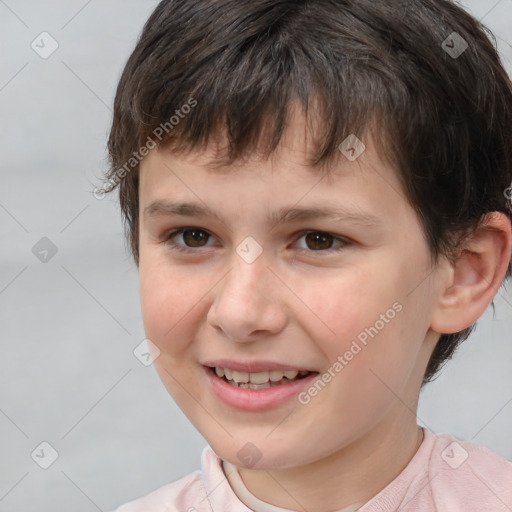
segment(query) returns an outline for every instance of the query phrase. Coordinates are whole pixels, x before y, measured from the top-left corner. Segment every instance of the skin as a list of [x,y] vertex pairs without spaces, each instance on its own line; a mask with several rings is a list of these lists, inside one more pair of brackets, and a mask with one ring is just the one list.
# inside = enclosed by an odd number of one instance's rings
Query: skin
[[[158,148],[151,151],[140,166],[140,290],[145,334],[160,350],[154,364],[164,384],[181,409],[221,458],[237,466],[248,490],[262,500],[287,509],[324,512],[366,502],[403,471],[422,441],[416,420],[418,398],[426,365],[441,332],[456,332],[472,324],[490,303],[505,273],[511,253],[510,221],[497,213],[470,239],[456,265],[442,257],[435,268],[418,218],[402,192],[395,169],[379,157],[370,136],[362,137],[367,150],[353,163],[341,155],[330,176],[320,180],[318,172],[304,164],[312,143],[300,112],[295,112],[275,153],[266,161],[254,155],[230,168],[215,170],[207,166],[218,145],[180,155]],[[294,399],[275,409],[257,413],[235,409],[221,402],[211,390],[200,362],[220,357],[240,360],[267,359],[325,373],[365,328],[371,326],[397,301],[403,309],[305,406]],[[363,226],[352,220],[319,219],[272,226],[265,221],[266,212],[288,206],[323,206],[330,204],[377,215],[379,224]],[[205,203],[223,219],[145,215],[144,208],[157,199]],[[237,254],[236,247],[249,235],[263,248],[263,253],[250,265]],[[206,230],[200,243],[179,235],[170,240],[190,250],[186,254],[171,248],[169,233],[185,226]],[[249,441],[258,448],[263,457],[253,467],[246,467],[236,454]],[[328,237],[326,242],[307,241],[305,234],[318,231],[347,239],[348,244]]]

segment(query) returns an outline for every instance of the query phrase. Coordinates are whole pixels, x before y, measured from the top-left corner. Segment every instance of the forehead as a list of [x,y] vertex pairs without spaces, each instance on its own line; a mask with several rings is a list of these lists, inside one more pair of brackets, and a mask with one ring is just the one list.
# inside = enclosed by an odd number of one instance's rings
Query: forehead
[[[230,145],[225,126],[210,134],[207,143],[190,149],[176,148],[172,141],[167,145],[158,145],[141,164],[141,168],[149,167],[145,160],[164,159],[168,162],[175,160],[185,160],[213,174],[232,174],[239,170],[248,168],[248,164],[266,162],[270,160],[273,164],[283,160],[304,170],[327,177],[353,170],[353,166],[347,166],[347,157],[353,156],[353,146],[357,151],[364,147],[365,166],[359,166],[361,171],[371,165],[393,167],[394,163],[386,148],[386,134],[381,132],[376,121],[371,121],[362,133],[350,133],[344,140],[340,140],[337,150],[325,156],[320,163],[315,161],[319,154],[319,148],[323,147],[326,136],[324,122],[318,109],[318,102],[313,97],[307,115],[298,101],[290,102],[284,128],[276,148],[269,151],[269,140],[275,135],[274,131],[273,120],[269,118],[269,123],[265,124],[258,138],[245,153],[233,159],[228,158]],[[182,141],[176,141],[178,145]]]
[[175,216],[210,218],[226,221],[234,207],[238,213],[260,211],[269,225],[327,218],[334,220],[348,220],[361,226],[374,226],[382,222],[381,216],[399,205],[404,199],[395,170],[379,158],[371,136],[364,139],[364,149],[358,158],[351,160],[340,150],[338,157],[320,169],[309,164],[308,158],[313,140],[303,122],[295,120],[288,127],[274,153],[267,159],[253,153],[231,163],[226,162],[225,142],[215,141],[200,149],[178,154],[169,149],[156,149],[141,163],[140,198],[141,218]]
[[[219,131],[212,135],[205,145],[186,151],[175,151],[173,146],[156,146],[140,164],[139,200],[142,215],[168,210],[215,216],[215,212],[230,203],[240,211],[247,209],[254,211],[257,204],[262,205],[259,209],[266,212],[267,220],[275,222],[287,218],[315,217],[314,211],[300,212],[294,205],[306,210],[328,210],[322,203],[329,198],[330,210],[338,206],[342,216],[351,212],[372,224],[375,216],[397,206],[397,200],[402,203],[407,202],[397,172],[390,160],[383,153],[383,134],[376,138],[376,124],[371,124],[363,134],[352,134],[339,143],[339,149],[332,157],[315,166],[312,157],[323,141],[322,119],[312,107],[306,117],[299,103],[291,103],[285,128],[277,146],[269,155],[265,153],[266,133],[260,134],[263,145],[256,143],[256,149],[232,161],[227,158],[229,145],[227,133]],[[259,204],[252,199],[255,194],[261,199]]]

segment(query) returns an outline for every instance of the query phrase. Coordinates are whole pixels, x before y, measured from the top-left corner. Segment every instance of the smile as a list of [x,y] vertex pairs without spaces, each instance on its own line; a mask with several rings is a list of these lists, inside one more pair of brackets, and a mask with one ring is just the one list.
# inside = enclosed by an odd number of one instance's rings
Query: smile
[[217,367],[212,368],[218,377],[222,378],[232,386],[245,389],[265,389],[276,386],[285,385],[296,380],[303,378],[313,372],[305,371],[298,371],[294,370],[284,371],[275,370],[250,373],[242,371],[236,371],[228,368]]
[[229,368],[203,366],[210,389],[217,398],[225,404],[236,409],[248,411],[261,411],[275,408],[296,397],[318,376],[318,372],[289,370],[285,371],[276,370],[251,373],[230,370]]

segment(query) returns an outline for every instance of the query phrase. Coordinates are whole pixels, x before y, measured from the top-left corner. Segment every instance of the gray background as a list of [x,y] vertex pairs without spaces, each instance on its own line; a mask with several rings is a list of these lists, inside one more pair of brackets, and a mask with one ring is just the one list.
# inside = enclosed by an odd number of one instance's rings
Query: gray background
[[[0,199],[0,334],[2,353],[0,360],[0,512],[106,511],[199,468],[201,451],[206,443],[167,395],[153,367],[145,367],[132,352],[144,337],[139,304],[137,270],[125,250],[119,208],[115,196],[98,200],[91,194],[106,166],[106,143],[115,88],[125,62],[147,17],[158,2],[151,0],[70,0],[66,1],[0,0],[0,112],[1,176]],[[512,460],[512,343],[512,296],[502,289],[497,297],[495,319],[490,308],[479,323],[476,333],[465,343],[437,381],[423,389],[418,420],[436,432],[446,432],[484,445]],[[512,72],[512,0],[474,1],[463,2],[495,32],[508,72]],[[48,469],[41,469],[30,455],[44,441],[50,443],[60,456]],[[43,30],[49,32],[59,45],[57,51],[44,60],[30,46]],[[48,237],[59,251],[44,264],[31,251],[42,237]],[[49,462],[50,450],[38,448],[34,457],[39,463]]]

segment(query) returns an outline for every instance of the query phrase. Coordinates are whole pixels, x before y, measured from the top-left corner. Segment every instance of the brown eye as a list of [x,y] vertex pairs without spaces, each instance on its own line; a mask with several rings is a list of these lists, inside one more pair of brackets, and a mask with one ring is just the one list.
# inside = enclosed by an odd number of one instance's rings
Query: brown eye
[[303,232],[297,242],[299,249],[303,253],[310,254],[314,252],[318,253],[318,255],[327,255],[344,249],[351,245],[351,241],[347,239],[326,232],[310,230]]
[[333,236],[327,233],[319,232],[311,232],[304,236],[308,247],[313,250],[321,250],[330,249],[334,240]]
[[182,232],[183,240],[187,246],[192,247],[200,247],[204,246],[202,242],[207,242],[209,235],[202,230],[196,229],[184,229]]
[[[166,237],[165,242],[170,248],[183,252],[199,252],[193,249],[207,247],[207,243],[212,236],[204,230],[193,227],[188,228],[181,228],[172,232]],[[178,241],[180,236],[183,241]]]

